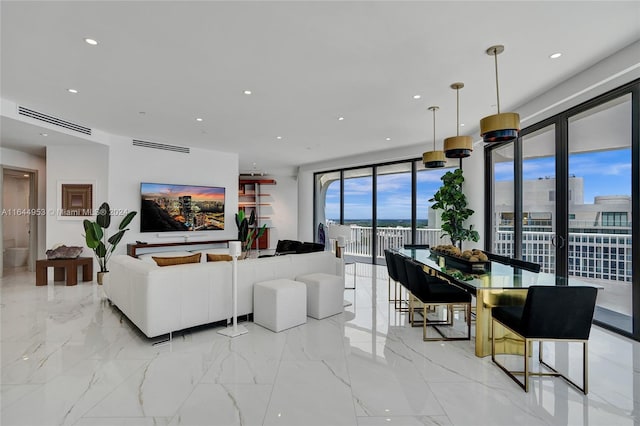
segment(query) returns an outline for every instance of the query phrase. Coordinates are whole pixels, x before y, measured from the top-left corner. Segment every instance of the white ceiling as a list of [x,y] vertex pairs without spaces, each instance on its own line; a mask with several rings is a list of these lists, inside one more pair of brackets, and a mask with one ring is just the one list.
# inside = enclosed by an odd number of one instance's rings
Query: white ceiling
[[[60,2],[1,1],[1,98],[101,131],[149,141],[240,153],[240,171],[257,170],[275,174],[293,172],[299,165],[372,151],[416,145],[416,157],[432,145],[432,116],[426,107],[437,104],[437,141],[455,134],[456,105],[451,83],[462,80],[460,122],[465,124],[460,133],[478,137],[478,119],[496,112],[494,60],[484,52],[494,44],[505,44],[505,51],[499,58],[501,110],[508,112],[640,38],[640,1],[443,2],[363,1],[346,2],[196,1]],[[75,143],[64,135],[39,136],[43,129],[4,118],[2,122],[2,146],[41,152],[45,143]],[[100,41],[97,47],[84,43],[85,36]],[[556,51],[564,54],[557,60],[547,58]],[[78,94],[67,93],[68,88],[78,89]]]

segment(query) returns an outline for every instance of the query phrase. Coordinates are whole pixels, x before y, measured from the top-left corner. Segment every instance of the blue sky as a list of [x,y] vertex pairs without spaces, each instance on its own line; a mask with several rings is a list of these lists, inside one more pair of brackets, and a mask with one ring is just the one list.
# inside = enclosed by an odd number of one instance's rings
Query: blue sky
[[[631,153],[630,149],[571,154],[569,161],[569,174],[584,178],[584,203],[591,204],[596,195],[631,195]],[[378,176],[378,219],[410,219],[411,199],[410,172]],[[345,219],[371,219],[372,177],[345,179]],[[429,200],[442,184],[440,178],[448,169],[435,169],[418,172],[418,218],[426,218]],[[540,158],[527,160],[523,163],[523,174],[525,180],[555,176],[555,158]],[[339,182],[332,183],[327,191],[326,206],[326,218],[339,219]],[[495,172],[497,181],[512,180],[513,163],[501,163],[496,166]]]

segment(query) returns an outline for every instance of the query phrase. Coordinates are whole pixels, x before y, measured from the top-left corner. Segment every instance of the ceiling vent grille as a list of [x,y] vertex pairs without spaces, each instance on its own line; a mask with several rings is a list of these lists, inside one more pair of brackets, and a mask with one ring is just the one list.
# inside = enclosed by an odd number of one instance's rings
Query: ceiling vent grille
[[136,146],[140,147],[157,149],[177,152],[189,154],[190,152],[190,148],[186,147],[172,145],[153,142],[139,140],[133,139],[133,146]]
[[41,121],[57,126],[88,135],[92,135],[92,129],[87,127],[86,127],[45,114],[20,106],[18,106],[18,114],[27,117],[37,120]]

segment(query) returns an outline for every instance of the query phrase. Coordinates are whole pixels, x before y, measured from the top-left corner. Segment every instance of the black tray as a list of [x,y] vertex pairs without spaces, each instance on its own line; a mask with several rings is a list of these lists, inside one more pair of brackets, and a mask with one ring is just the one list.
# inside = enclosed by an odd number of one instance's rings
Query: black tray
[[465,259],[450,255],[442,252],[436,251],[432,249],[431,252],[431,256],[435,257],[437,262],[437,257],[443,257],[445,260],[445,265],[450,268],[454,268],[459,270],[463,272],[472,273],[482,273],[488,271],[490,268],[490,261],[481,261],[471,262]]

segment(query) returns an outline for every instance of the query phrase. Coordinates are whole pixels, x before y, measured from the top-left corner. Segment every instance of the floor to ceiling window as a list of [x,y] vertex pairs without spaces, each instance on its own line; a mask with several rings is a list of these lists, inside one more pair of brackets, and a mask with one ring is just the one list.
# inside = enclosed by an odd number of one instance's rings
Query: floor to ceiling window
[[591,281],[603,284],[605,288],[598,300],[599,313],[618,327],[631,331],[633,265],[632,260],[632,179],[631,143],[632,101],[630,93],[570,117],[568,127],[568,169],[569,175],[568,242],[569,253],[568,274],[586,281]]
[[[506,255],[511,247],[515,256],[541,264],[543,271],[585,282],[593,282],[604,287],[599,294],[595,322],[640,341],[640,276],[633,266],[639,264],[640,258],[632,246],[640,235],[640,225],[637,218],[640,203],[640,81],[635,81],[524,129],[517,142],[486,148],[487,183],[492,186],[493,202],[486,206],[486,215],[492,218],[485,231],[491,239],[491,248]],[[510,237],[504,235],[501,225],[512,233],[513,246],[502,243]],[[510,227],[508,220],[512,214],[515,219]]]
[[442,184],[441,176],[452,168],[426,169],[420,160],[412,159],[393,163],[377,164],[365,167],[315,173],[315,217],[316,229],[319,224],[342,223],[351,226],[351,238],[346,247],[346,254],[362,262],[382,263],[384,258],[384,249],[397,248],[407,244],[426,244],[430,246],[449,242],[441,237],[439,217],[429,208],[433,203],[429,201]]

